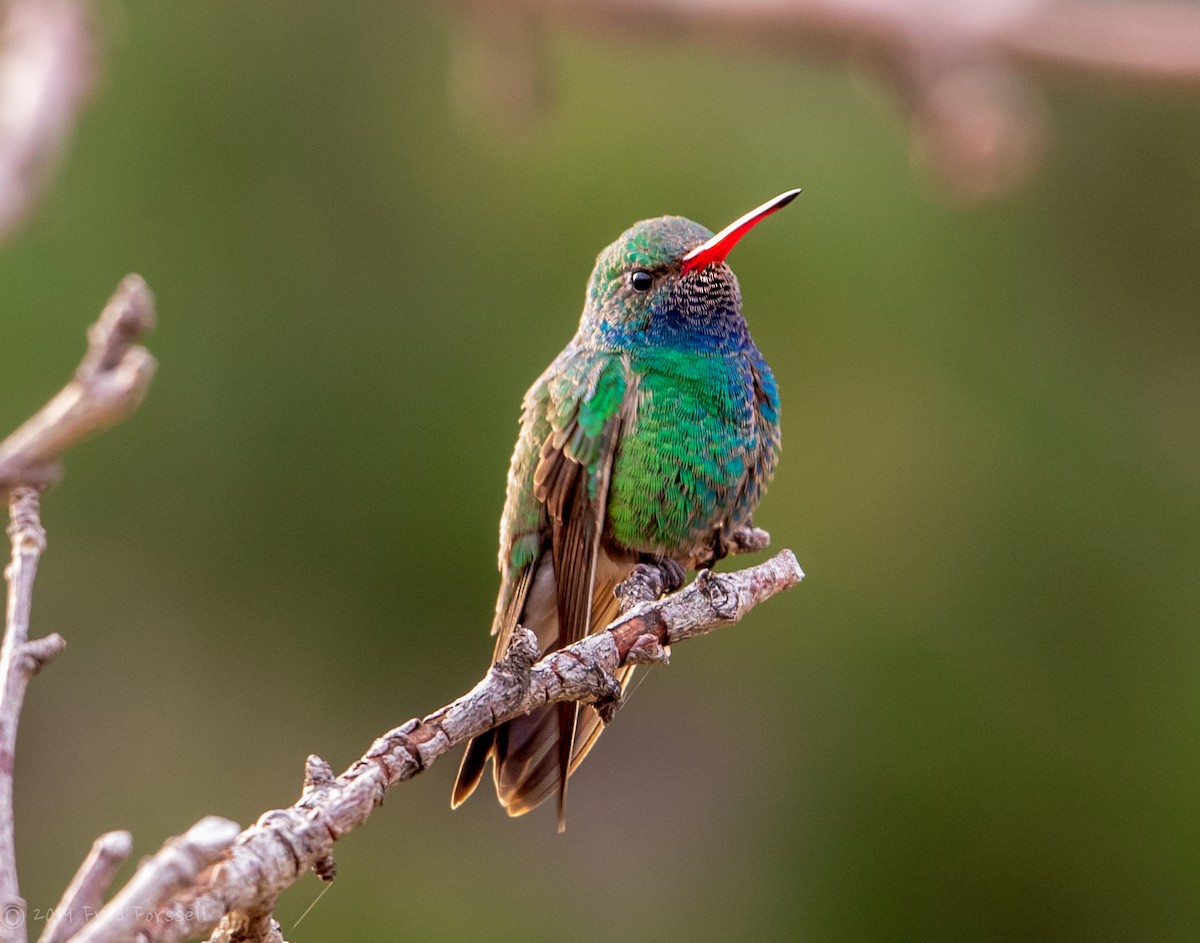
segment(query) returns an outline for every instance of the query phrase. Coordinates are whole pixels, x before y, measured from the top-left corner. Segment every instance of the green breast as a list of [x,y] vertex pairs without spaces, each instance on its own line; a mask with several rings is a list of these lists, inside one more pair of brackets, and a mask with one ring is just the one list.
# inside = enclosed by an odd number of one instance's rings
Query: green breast
[[683,351],[657,348],[633,353],[631,368],[637,380],[637,409],[633,421],[624,428],[614,463],[608,511],[609,525],[607,536],[617,544],[641,551],[684,553],[705,543],[715,530],[739,511],[748,475],[762,446],[750,366],[743,353]]

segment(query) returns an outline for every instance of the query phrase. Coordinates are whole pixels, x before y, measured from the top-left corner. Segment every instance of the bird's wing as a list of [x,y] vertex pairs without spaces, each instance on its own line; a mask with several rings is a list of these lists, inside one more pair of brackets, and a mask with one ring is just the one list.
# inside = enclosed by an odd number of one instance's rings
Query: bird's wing
[[[501,583],[491,630],[496,639],[493,660],[499,660],[506,652],[514,629],[519,624],[549,533],[549,520],[545,509],[535,495],[533,485],[534,473],[540,458],[540,444],[553,433],[549,387],[559,364],[556,360],[525,394],[519,433],[508,472],[505,504],[500,524],[499,564]],[[472,794],[480,782],[488,759],[493,753],[497,730],[493,729],[469,741],[454,786],[451,803],[455,809]],[[538,640],[544,647],[549,641]]]
[[546,548],[551,550],[561,618],[557,645],[554,638],[540,639],[544,649],[571,643],[586,634],[591,576],[604,523],[610,477],[623,414],[629,401],[628,364],[611,354],[586,354],[570,347],[527,392],[519,437],[510,467],[505,508],[501,523],[500,560],[502,583],[492,630],[497,637],[496,658],[504,653],[514,627],[520,622],[526,599]]
[[[603,528],[613,461],[616,450],[628,386],[626,368],[618,358],[606,357],[593,364],[581,395],[574,395],[569,381],[562,386],[567,395],[560,400],[554,431],[543,443],[534,476],[534,494],[549,516],[559,633],[552,647],[558,649],[580,640],[591,631],[597,560]],[[565,701],[557,708],[557,762],[560,829],[564,823],[565,798],[580,705]]]
[[534,475],[534,494],[549,518],[559,617],[558,648],[583,638],[589,629],[596,560],[604,523],[613,459],[615,455],[627,386],[625,370],[619,360],[605,359],[594,368],[582,395],[561,400],[553,433],[543,442]]

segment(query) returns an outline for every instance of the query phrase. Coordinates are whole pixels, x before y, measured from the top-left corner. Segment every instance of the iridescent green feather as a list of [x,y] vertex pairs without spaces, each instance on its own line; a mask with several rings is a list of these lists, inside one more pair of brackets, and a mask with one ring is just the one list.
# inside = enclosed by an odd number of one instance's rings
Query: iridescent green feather
[[735,526],[748,522],[750,507],[740,514],[736,510],[748,482],[748,471],[768,476],[774,464],[773,444],[765,440],[751,389],[751,365],[744,356],[705,351],[652,348],[633,353],[630,360],[638,382],[638,408],[618,447],[610,494],[609,513],[611,538],[620,545],[672,554],[710,540],[714,529],[729,521]]
[[510,467],[505,513],[501,523],[500,567],[503,575],[502,591],[497,604],[497,623],[511,603],[511,594],[519,585],[522,571],[537,560],[547,535],[548,521],[545,508],[534,493],[534,476],[543,443],[572,430],[572,436],[563,446],[563,452],[587,468],[589,493],[594,498],[598,476],[600,434],[608,420],[620,410],[628,387],[624,358],[607,352],[583,351],[569,346],[526,394],[521,433]]

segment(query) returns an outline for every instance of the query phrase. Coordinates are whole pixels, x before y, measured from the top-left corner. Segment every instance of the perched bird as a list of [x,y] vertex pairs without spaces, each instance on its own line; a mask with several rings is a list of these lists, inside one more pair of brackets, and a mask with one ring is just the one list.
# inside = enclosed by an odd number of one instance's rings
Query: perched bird
[[[497,636],[495,658],[504,654],[517,624],[535,632],[543,655],[603,629],[619,615],[615,589],[641,561],[665,566],[679,585],[686,570],[711,565],[727,553],[732,535],[751,526],[751,516],[773,473],[780,446],[777,384],[742,319],[740,285],[724,259],[737,241],[759,221],[791,202],[800,191],[793,189],[756,208],[716,234],[685,218],[665,216],[636,223],[600,254],[590,280],[577,334],[525,395],[520,433],[511,462],[500,532],[499,566],[503,577],[491,633]],[[602,722],[592,707],[568,703],[543,706],[469,742],[452,795],[455,808],[473,793],[491,756],[498,798],[511,816],[524,814],[554,794],[558,797],[559,831],[563,830],[567,781],[599,736]],[[633,667],[626,667],[619,680],[627,685]]]

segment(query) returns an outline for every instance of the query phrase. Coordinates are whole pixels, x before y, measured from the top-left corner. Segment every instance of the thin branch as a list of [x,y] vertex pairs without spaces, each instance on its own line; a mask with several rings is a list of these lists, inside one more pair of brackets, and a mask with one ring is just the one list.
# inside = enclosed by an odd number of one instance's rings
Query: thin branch
[[60,636],[47,636],[35,652],[28,639],[33,586],[41,553],[45,547],[45,534],[39,519],[39,495],[34,488],[22,487],[11,491],[9,504],[10,524],[8,531],[12,546],[11,561],[5,572],[8,587],[5,632],[0,655],[0,915],[0,939],[17,943],[26,939],[24,900],[20,898],[16,867],[13,810],[13,769],[18,722],[28,682],[41,666],[64,648]]
[[104,895],[121,865],[130,855],[132,848],[132,837],[128,831],[113,831],[99,837],[54,910],[38,943],[64,943],[100,911]]
[[162,902],[192,885],[225,854],[238,836],[239,827],[229,820],[213,816],[203,819],[183,835],[170,840],[153,856],[142,865],[124,888],[77,934],[70,938],[78,943],[94,943],[99,940],[130,941],[146,934],[148,928],[155,926]]
[[44,486],[58,479],[60,457],[68,449],[131,414],[141,402],[156,367],[153,357],[143,348],[133,343],[154,324],[153,296],[140,276],[131,274],[123,280],[88,333],[89,347],[72,380],[48,403],[0,444],[0,490],[20,486]]
[[1083,2],[1044,3],[1028,17],[1019,18],[997,33],[997,42],[1022,63],[1068,75],[1080,75],[1146,87],[1171,86],[1186,89],[1200,88],[1200,8],[1193,3],[1171,2]]
[[4,20],[0,21],[0,242],[28,216],[60,158],[80,110],[94,85],[96,56],[91,39],[86,4],[77,0],[8,0],[0,8]]
[[[786,550],[762,564],[729,574],[700,573],[691,586],[661,600],[638,603],[605,630],[538,660],[538,645],[531,631],[517,631],[507,653],[469,693],[422,719],[415,719],[381,736],[360,759],[335,778],[320,758],[309,757],[302,796],[291,808],[271,810],[239,835],[224,859],[170,899],[125,888],[75,940],[79,943],[114,943],[138,938],[139,943],[174,943],[218,930],[213,940],[233,939],[232,927],[253,927],[261,938],[270,939],[269,915],[280,893],[307,871],[329,862],[334,843],[349,831],[363,824],[389,788],[414,777],[460,743],[542,705],[569,700],[593,704],[610,719],[621,694],[614,672],[625,663],[665,660],[665,647],[737,623],[757,604],[797,584],[804,576],[792,553]],[[157,855],[138,870],[130,885],[161,887],[149,873],[160,867]],[[150,915],[135,926],[134,914]]]
[[988,48],[1012,57],[1017,64],[1050,68],[1065,74],[1083,73],[1143,84],[1171,83],[1200,88],[1200,9],[1193,4],[1156,0],[1134,3],[1117,0],[1032,0],[1020,4],[1002,0],[976,0],[968,6],[921,0],[513,0],[511,7],[540,9],[549,15],[640,35],[687,34],[728,43],[732,38],[787,51],[828,51],[843,57],[867,46],[886,53],[938,44],[946,50]]
[[153,360],[145,350],[132,344],[135,338],[153,322],[153,308],[149,291],[138,275],[126,278],[89,332],[89,347],[72,380],[46,406],[0,444],[0,492],[8,495],[12,557],[5,574],[8,588],[4,636],[0,652],[0,942],[21,943],[27,939],[25,902],[20,898],[15,857],[13,810],[13,769],[18,722],[28,682],[39,669],[64,649],[65,641],[57,634],[30,641],[29,634],[33,587],[40,557],[45,548],[45,533],[40,522],[39,491],[57,477],[61,455],[69,447],[128,414],[139,403],[153,372]]

